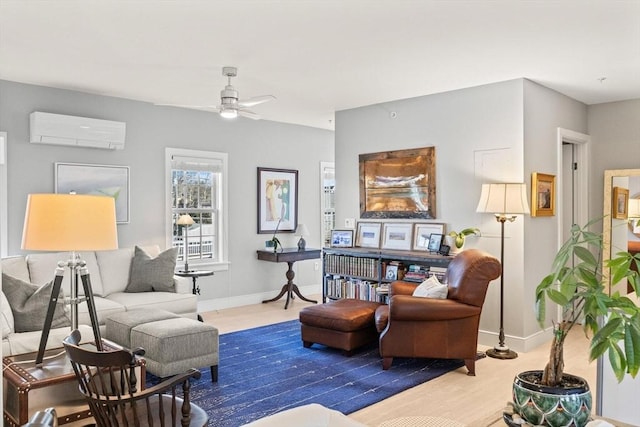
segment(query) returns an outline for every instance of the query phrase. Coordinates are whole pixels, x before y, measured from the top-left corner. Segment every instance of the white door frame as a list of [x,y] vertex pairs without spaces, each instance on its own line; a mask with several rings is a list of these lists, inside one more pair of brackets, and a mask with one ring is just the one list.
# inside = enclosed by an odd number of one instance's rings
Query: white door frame
[[[563,194],[562,183],[564,178],[563,174],[562,159],[562,149],[563,143],[569,143],[574,145],[576,149],[576,161],[578,164],[576,184],[576,190],[578,193],[578,206],[576,206],[576,220],[577,224],[583,225],[587,223],[589,214],[588,197],[590,185],[589,177],[590,163],[589,148],[590,136],[574,131],[561,128],[557,128],[557,164],[556,168],[558,176],[557,179],[557,200],[563,200]],[[558,250],[564,242],[563,217],[564,213],[562,207],[562,203],[556,203],[557,211],[558,239],[557,244]]]

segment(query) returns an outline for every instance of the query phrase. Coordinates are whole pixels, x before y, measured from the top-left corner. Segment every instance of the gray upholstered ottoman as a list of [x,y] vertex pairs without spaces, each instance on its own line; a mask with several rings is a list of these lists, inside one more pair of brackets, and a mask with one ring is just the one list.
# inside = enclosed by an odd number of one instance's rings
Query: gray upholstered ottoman
[[147,309],[136,309],[115,314],[106,319],[105,326],[105,338],[129,349],[132,349],[130,336],[133,328],[140,324],[181,317],[165,310],[155,309],[151,310]]
[[188,369],[210,366],[213,383],[217,381],[219,356],[218,347],[218,330],[212,326],[193,319],[178,317],[139,324],[131,329],[131,348],[141,347],[145,349],[146,369],[156,376],[163,378],[184,372]]

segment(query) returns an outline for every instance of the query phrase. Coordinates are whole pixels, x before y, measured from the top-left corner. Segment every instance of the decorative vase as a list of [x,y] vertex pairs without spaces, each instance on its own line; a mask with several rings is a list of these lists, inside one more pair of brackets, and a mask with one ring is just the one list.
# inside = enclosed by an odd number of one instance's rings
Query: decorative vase
[[450,255],[454,255],[459,253],[460,252],[464,249],[464,240],[462,246],[458,248],[456,245],[456,241],[455,237],[447,235],[446,234],[445,239],[446,244],[450,247],[449,254]]
[[553,387],[538,384],[542,376],[542,370],[523,372],[517,375],[513,384],[513,402],[515,411],[530,424],[555,427],[568,426],[583,427],[588,423],[592,406],[592,396],[587,383],[583,378],[567,374],[563,374],[563,381],[569,385]]

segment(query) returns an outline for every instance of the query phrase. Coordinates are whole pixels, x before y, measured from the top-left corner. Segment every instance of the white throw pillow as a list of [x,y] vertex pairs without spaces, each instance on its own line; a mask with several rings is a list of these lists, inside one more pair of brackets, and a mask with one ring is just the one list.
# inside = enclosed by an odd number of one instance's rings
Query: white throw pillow
[[413,292],[413,296],[418,297],[445,299],[447,298],[448,288],[446,284],[441,284],[436,276],[432,275],[427,279],[420,284]]

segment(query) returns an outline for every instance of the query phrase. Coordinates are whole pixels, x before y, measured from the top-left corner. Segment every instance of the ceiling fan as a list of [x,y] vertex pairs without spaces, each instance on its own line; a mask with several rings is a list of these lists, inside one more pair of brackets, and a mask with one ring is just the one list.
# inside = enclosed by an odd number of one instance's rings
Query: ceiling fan
[[231,84],[231,78],[237,76],[237,67],[226,66],[222,68],[222,75],[228,77],[228,83],[220,93],[221,98],[220,105],[206,105],[202,106],[196,105],[158,104],[156,105],[165,105],[196,108],[202,108],[211,109],[219,113],[222,118],[229,119],[233,119],[240,115],[241,116],[256,120],[260,119],[260,116],[254,112],[246,109],[275,99],[277,98],[272,95],[266,95],[254,97],[243,100],[239,100],[239,93]]

